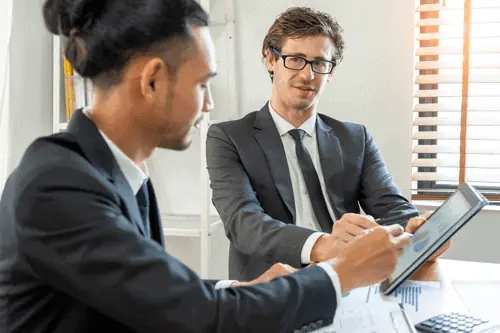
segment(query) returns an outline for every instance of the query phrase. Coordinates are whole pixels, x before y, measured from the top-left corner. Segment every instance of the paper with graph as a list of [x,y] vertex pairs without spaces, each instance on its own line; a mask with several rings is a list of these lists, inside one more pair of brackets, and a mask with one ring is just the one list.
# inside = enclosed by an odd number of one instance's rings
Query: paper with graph
[[439,282],[421,282],[407,281],[398,288],[394,293],[389,296],[380,295],[380,289],[378,285],[357,289],[343,296],[341,302],[334,319],[334,323],[329,327],[319,331],[323,333],[332,333],[355,332],[361,333],[396,332],[406,332],[404,321],[397,319],[400,322],[396,329],[391,313],[399,313],[397,304],[402,303],[413,324],[438,314],[449,311],[442,292],[441,285]]

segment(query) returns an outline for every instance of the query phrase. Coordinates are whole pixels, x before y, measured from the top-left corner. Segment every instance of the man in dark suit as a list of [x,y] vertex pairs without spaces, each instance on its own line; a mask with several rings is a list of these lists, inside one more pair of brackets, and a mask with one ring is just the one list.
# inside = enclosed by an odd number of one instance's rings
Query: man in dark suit
[[47,0],[44,7],[45,20],[51,32],[69,37],[65,55],[77,72],[93,81],[95,94],[92,108],[75,111],[66,132],[38,139],[29,146],[16,170],[9,176],[0,203],[0,333],[10,333],[189,332],[309,332],[332,322],[342,292],[381,281],[391,273],[403,248],[410,241],[401,228],[374,228],[358,239],[338,257],[298,271],[285,265],[275,265],[259,278],[247,282],[202,280],[186,266],[166,253],[155,195],[145,161],[157,147],[179,150],[187,148],[202,111],[207,111],[212,102],[208,82],[215,72],[214,47],[207,28],[208,17],[198,4],[191,0],[108,1],[78,0]]
[[[339,25],[330,15],[307,8],[291,8],[277,18],[264,40],[262,53],[272,80],[271,100],[259,111],[253,112],[238,120],[214,124],[209,129],[207,140],[207,162],[213,193],[213,202],[220,215],[230,242],[229,275],[236,279],[251,279],[261,274],[275,262],[282,262],[297,267],[334,256],[366,229],[377,225],[373,218],[381,218],[380,224],[398,223],[405,227],[412,216],[406,231],[413,232],[425,221],[426,216],[418,217],[418,210],[404,198],[392,180],[379,151],[369,132],[363,125],[339,121],[317,112],[316,104],[324,87],[333,77],[333,70],[342,57],[344,43]],[[370,216],[360,216],[360,206]]]

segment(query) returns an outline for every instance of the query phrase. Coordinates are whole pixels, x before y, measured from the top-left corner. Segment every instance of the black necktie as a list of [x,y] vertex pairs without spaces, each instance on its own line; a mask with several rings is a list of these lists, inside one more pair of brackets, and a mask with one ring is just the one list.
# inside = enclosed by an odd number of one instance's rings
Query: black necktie
[[308,192],[315,215],[318,222],[324,232],[331,232],[332,228],[333,222],[327,208],[325,199],[321,188],[320,181],[310,155],[306,149],[302,141],[306,132],[301,129],[294,129],[289,131],[289,133],[295,141],[296,154]]
[[137,202],[138,204],[142,219],[144,227],[145,234],[147,238],[150,238],[150,232],[149,209],[149,203],[148,184],[146,180],[141,187],[136,195]]

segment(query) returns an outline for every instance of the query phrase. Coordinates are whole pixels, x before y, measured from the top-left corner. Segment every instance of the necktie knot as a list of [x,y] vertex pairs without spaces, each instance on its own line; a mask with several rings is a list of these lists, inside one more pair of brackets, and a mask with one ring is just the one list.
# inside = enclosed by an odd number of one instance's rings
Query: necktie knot
[[136,195],[136,197],[139,207],[147,207],[149,206],[149,202],[148,187],[147,182],[145,181],[139,190]]
[[302,141],[306,133],[304,130],[300,129],[293,129],[289,131],[289,133],[295,141]]

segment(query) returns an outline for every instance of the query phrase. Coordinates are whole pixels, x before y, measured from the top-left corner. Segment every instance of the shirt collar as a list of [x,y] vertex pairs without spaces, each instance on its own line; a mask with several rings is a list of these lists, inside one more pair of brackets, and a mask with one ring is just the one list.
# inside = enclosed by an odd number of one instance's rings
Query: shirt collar
[[[279,115],[273,108],[269,100],[268,105],[270,112],[272,118],[281,137],[286,134],[291,130],[296,128],[286,120]],[[307,135],[312,136],[315,134],[316,116],[316,111],[298,128],[305,131]]]
[[100,130],[99,131],[107,144],[113,155],[119,167],[124,175],[130,186],[134,194],[136,194],[144,183],[149,177],[149,171],[145,162],[144,161],[142,165],[142,169],[134,162],[122,151]]
[[[139,190],[144,183],[149,177],[149,171],[145,162],[140,167],[134,162],[113,142],[99,129],[101,135],[108,146],[118,165],[125,177],[135,196]],[[89,115],[86,112],[83,113],[87,116]]]

